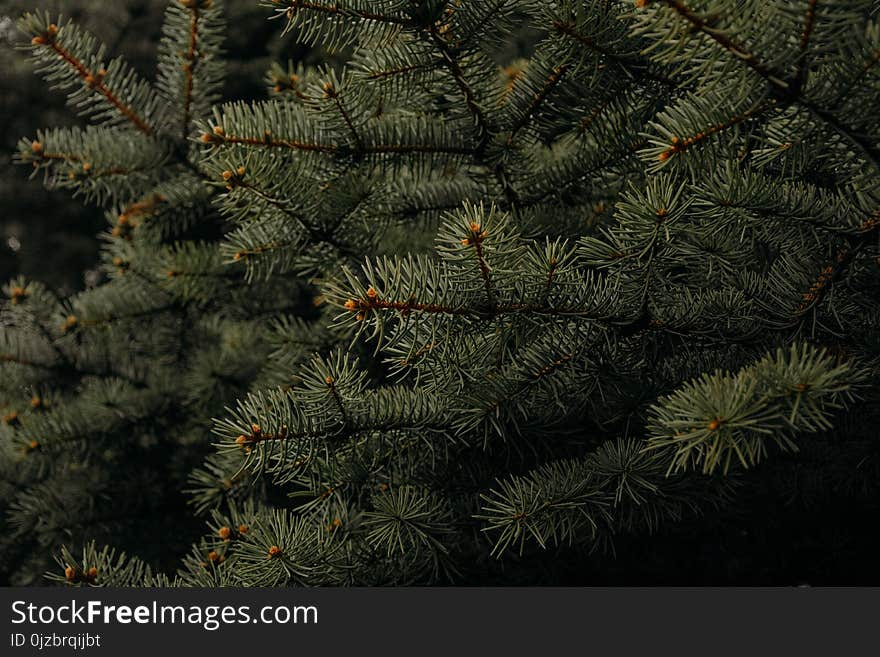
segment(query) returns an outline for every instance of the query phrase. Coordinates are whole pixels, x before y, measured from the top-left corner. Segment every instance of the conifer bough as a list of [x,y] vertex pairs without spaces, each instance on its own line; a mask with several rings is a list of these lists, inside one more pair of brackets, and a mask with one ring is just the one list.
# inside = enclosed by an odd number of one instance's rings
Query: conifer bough
[[[807,485],[846,486],[876,504],[878,395],[880,255],[880,19],[870,0],[784,2],[703,0],[457,2],[450,0],[272,0],[264,4],[292,38],[334,56],[321,65],[275,64],[267,75],[269,99],[221,103],[223,20],[220,0],[176,0],[168,4],[155,82],[145,81],[75,24],[37,11],[20,19],[35,67],[91,123],[85,128],[46,129],[22,140],[17,157],[54,187],[64,187],[106,211],[101,285],[63,299],[35,281],[11,280],[0,319],[0,479],[4,502],[0,563],[14,584],[53,580],[71,585],[261,586],[444,583],[547,583],[549,561],[571,568],[612,552],[619,537],[655,532],[736,506],[741,490],[766,491],[767,477],[789,482],[793,498]],[[776,474],[806,469],[820,474],[808,481]],[[520,38],[533,44],[520,53],[506,46]]]

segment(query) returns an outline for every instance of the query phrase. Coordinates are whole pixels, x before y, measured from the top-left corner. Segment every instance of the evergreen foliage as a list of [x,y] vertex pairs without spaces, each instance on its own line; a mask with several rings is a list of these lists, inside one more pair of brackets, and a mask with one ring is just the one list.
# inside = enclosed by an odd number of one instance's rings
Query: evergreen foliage
[[[880,454],[876,431],[880,369],[880,250],[880,21],[874,1],[589,0],[466,2],[455,0],[269,0],[266,11],[301,42],[331,52],[326,65],[277,64],[267,73],[270,100],[217,104],[223,80],[221,1],[173,0],[167,10],[155,84],[142,79],[74,24],[37,11],[20,19],[36,68],[93,126],[42,131],[20,143],[18,158],[55,187],[66,187],[108,213],[101,261],[109,282],[66,299],[22,278],[9,282],[0,322],[0,387],[5,418],[0,434],[0,485],[6,507],[0,534],[0,561],[14,583],[35,583],[42,575],[74,585],[257,586],[541,582],[548,555],[572,563],[612,553],[619,536],[649,532],[726,509],[770,472],[792,498],[846,485],[856,503],[876,509]],[[507,44],[525,34],[537,36],[528,51],[512,57]]]

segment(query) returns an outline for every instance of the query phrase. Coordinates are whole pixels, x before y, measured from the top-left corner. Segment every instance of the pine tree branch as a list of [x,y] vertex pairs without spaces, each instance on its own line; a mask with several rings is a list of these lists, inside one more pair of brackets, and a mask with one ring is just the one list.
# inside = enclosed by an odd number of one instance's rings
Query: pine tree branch
[[849,249],[845,247],[840,249],[837,253],[833,264],[826,265],[822,270],[808,292],[804,293],[803,300],[794,313],[796,320],[800,318],[811,308],[818,304],[824,296],[830,285],[832,278],[839,273],[843,264],[844,260],[848,257]]
[[386,79],[392,77],[421,70],[427,70],[432,68],[431,64],[416,64],[375,71],[371,71],[366,77],[366,79],[373,81]]
[[293,246],[293,242],[283,241],[274,241],[262,245],[240,250],[234,253],[233,260],[238,261],[245,259],[250,256],[259,255],[275,250],[291,247]]
[[[486,24],[490,22],[492,16],[496,16],[505,5],[511,5],[519,0],[495,0],[491,7],[487,10],[484,8],[493,0],[482,0],[481,4],[482,16],[480,21],[474,23],[469,33],[457,35],[456,44],[457,48],[462,49],[475,35],[479,34]],[[449,8],[456,10],[461,6],[460,1]]]
[[740,114],[734,116],[725,122],[707,128],[693,135],[682,137],[673,137],[669,148],[658,154],[658,160],[665,161],[672,156],[683,152],[713,135],[731,128],[747,120],[760,115],[776,106],[776,101],[771,99]]
[[[92,178],[115,175],[129,175],[132,173],[149,171],[153,168],[141,167],[135,168],[115,167],[104,169],[93,169],[90,163],[86,161],[80,156],[71,153],[55,152],[51,152],[40,150],[31,154],[31,160],[36,164],[44,160],[48,160],[61,161],[73,163],[78,163],[82,165],[81,170],[82,175]],[[76,175],[73,171],[70,176]]]
[[192,3],[185,6],[191,11],[191,18],[189,36],[189,44],[187,52],[183,54],[185,79],[183,118],[182,123],[182,140],[186,140],[189,134],[189,126],[191,118],[191,111],[194,80],[194,69],[198,63],[198,52],[197,48],[200,13],[198,4]]
[[802,98],[797,103],[833,129],[838,135],[861,152],[868,161],[876,170],[880,172],[880,151],[864,136],[857,133],[837,119],[832,112],[821,108],[813,103]]
[[447,146],[427,144],[380,144],[372,146],[367,146],[359,153],[370,154],[447,154],[468,155],[473,156],[475,152],[474,148],[467,147]]
[[560,64],[554,68],[542,87],[535,95],[527,110],[513,126],[507,139],[508,146],[512,145],[517,135],[527,124],[537,110],[559,83],[570,68],[570,64]]
[[857,76],[851,80],[839,97],[841,99],[846,98],[854,88],[858,86],[861,82],[880,61],[880,47],[873,54],[863,65]]
[[333,379],[334,378],[327,376],[326,383],[328,388],[340,414],[342,426],[347,426],[350,421],[341,397]]
[[55,338],[41,321],[36,321],[35,324],[41,334],[46,342],[52,349],[56,356],[59,360],[63,368],[71,368],[75,367],[72,360],[60,347],[57,343]]
[[[234,187],[243,189],[268,203],[288,217],[294,220],[313,242],[329,244],[341,255],[345,257],[351,257],[356,254],[346,245],[340,243],[332,237],[335,231],[329,228],[322,230],[316,228],[302,215],[291,209],[285,201],[271,195],[256,185],[236,176]],[[237,252],[235,258],[239,260],[241,256],[252,255],[289,245],[285,242],[273,242],[272,244],[256,249],[249,249]]]
[[789,85],[782,76],[772,70],[753,53],[724,34],[712,28],[706,20],[695,13],[682,2],[678,0],[650,0],[643,2],[643,7],[651,1],[657,1],[669,7],[690,24],[694,29],[708,37],[742,61],[759,75],[781,89],[787,90]]
[[277,209],[286,216],[292,219],[315,241],[321,241],[318,233],[306,220],[303,216],[290,208],[285,201],[269,194],[253,183],[239,179],[230,187],[242,189],[258,198],[263,200],[273,207]]
[[481,226],[472,227],[473,236],[468,239],[473,246],[478,263],[479,270],[483,281],[489,306],[493,307],[497,306],[491,276],[491,272],[484,255],[482,243],[485,237],[484,233]]
[[465,78],[464,74],[457,60],[442,35],[438,33],[436,26],[431,25],[429,31],[432,41],[440,52],[444,63],[464,96],[467,107],[473,116],[479,132],[479,139],[474,151],[480,157],[488,145],[490,133],[488,119],[480,106],[472,89]]
[[529,379],[530,383],[534,383],[555,373],[574,359],[577,355],[584,350],[580,349],[568,353],[561,356],[532,374],[530,375]]
[[839,280],[860,251],[874,238],[874,234],[880,225],[880,209],[862,223],[858,230],[858,237],[853,240],[847,240],[843,246],[838,249],[831,263],[825,265],[812,285],[809,291],[804,293],[802,301],[795,311],[792,326],[800,324],[807,312],[812,308],[816,307],[829,292],[834,283]]
[[338,146],[330,144],[322,144],[291,140],[273,138],[268,130],[263,138],[247,137],[228,134],[218,134],[204,133],[202,137],[203,142],[215,145],[222,143],[268,148],[280,148],[303,151],[332,153],[337,151]]
[[405,314],[420,312],[430,314],[473,316],[483,316],[480,312],[467,308],[462,308],[430,303],[421,303],[409,300],[405,301],[385,300],[368,296],[368,298],[358,301],[351,299],[343,306],[349,311],[395,310]]
[[[325,226],[321,231],[326,237],[325,241],[335,234],[362,206],[375,192],[371,190],[364,193],[359,194],[356,202],[352,205],[344,212],[335,217],[335,220]],[[356,253],[347,247],[343,247],[340,245],[336,245],[349,257],[356,255]],[[337,242],[331,242],[333,245]]]
[[295,440],[313,440],[317,441],[337,437],[351,437],[366,433],[376,432],[378,433],[394,431],[424,431],[428,430],[441,431],[451,429],[446,425],[432,425],[386,422],[355,424],[351,422],[337,422],[316,430],[308,430],[297,432],[292,432],[285,426],[275,432],[264,432],[258,425],[254,424],[250,433],[239,435],[234,444],[247,450],[262,443],[279,442]]
[[[74,432],[67,435],[57,436],[52,436],[50,440],[42,441],[37,444],[39,449],[47,448],[51,449],[61,446],[81,441],[86,442],[93,442],[96,438],[101,437],[102,432],[97,432],[90,428],[86,428],[81,431]],[[137,426],[150,416],[155,409],[151,409],[143,415],[130,415],[123,419],[119,426],[112,427],[110,431],[106,432],[106,435],[111,435],[117,433],[121,428],[126,427]],[[145,389],[147,386],[141,383],[138,387]]]
[[[246,137],[226,134],[221,136],[204,133],[202,141],[214,145],[225,143],[266,148],[279,148],[312,152],[336,153],[342,152],[342,148],[336,144],[323,144],[283,139],[277,139],[268,134],[263,138]],[[445,154],[474,155],[473,148],[425,144],[377,144],[365,146],[359,149],[352,149],[351,152],[356,155],[385,154]]]
[[[815,22],[816,8],[818,0],[807,0],[807,8],[805,14],[804,25],[799,43],[799,47],[802,54],[807,50],[813,30]],[[803,68],[803,58],[800,65]]]
[[0,354],[0,362],[13,363],[36,368],[51,370],[59,369],[58,365],[51,365],[39,363],[26,359],[22,359],[11,354]]
[[359,10],[345,7],[340,1],[325,5],[305,0],[272,0],[275,5],[288,5],[287,14],[291,19],[297,12],[303,10],[343,17],[360,19],[396,25],[408,25],[408,20],[402,17],[391,16],[363,10]]
[[154,134],[154,129],[130,107],[123,102],[104,82],[105,71],[92,71],[58,43],[53,37],[47,44],[59,57],[69,65],[83,81],[86,86],[100,94],[130,122],[139,130],[149,136]]
[[520,221],[520,212],[521,202],[518,194],[512,185],[507,174],[505,165],[502,160],[494,167],[493,171],[496,179],[501,188],[507,205],[513,216],[516,221]]
[[339,111],[355,142],[357,150],[360,151],[364,150],[363,142],[348,113],[342,103],[338,93],[334,89],[330,93],[334,101],[336,106]]
[[[516,134],[527,124],[528,120],[561,79],[568,65],[563,64],[555,68],[545,85],[535,97],[528,110],[513,127],[507,139],[508,146],[512,145]],[[500,161],[493,168],[493,173],[502,190],[507,205],[516,220],[520,220],[520,210],[521,204],[519,195],[514,188],[507,174],[504,162]]]
[[589,176],[619,164],[631,157],[646,144],[644,140],[638,140],[627,145],[626,149],[620,152],[612,152],[608,157],[586,170],[579,170],[577,177],[563,181],[539,194],[522,200],[519,206],[526,208],[537,206],[544,202],[549,197],[558,195],[571,187],[582,184]]
[[226,270],[211,272],[189,272],[182,269],[169,269],[164,274],[170,279],[182,278],[201,279],[223,279],[240,282],[242,277],[239,272]]
[[[796,77],[792,80],[786,80],[784,76],[772,70],[753,53],[733,41],[725,35],[711,28],[705,20],[697,15],[679,0],[648,0],[660,2],[671,8],[687,21],[698,31],[706,35],[742,61],[765,80],[786,100],[803,106],[834,129],[842,137],[860,150],[872,166],[880,170],[880,151],[866,140],[836,118],[830,111],[822,109],[803,97],[803,80]],[[811,32],[814,18],[810,18],[808,23]]]
[[586,135],[590,127],[605,111],[613,106],[615,100],[617,100],[617,94],[610,96],[590,111],[588,115],[581,119],[578,125],[581,135]]
[[343,306],[346,310],[356,313],[363,313],[371,311],[397,311],[405,316],[414,312],[429,314],[461,316],[488,319],[515,314],[533,313],[539,315],[562,317],[574,317],[617,325],[603,315],[597,315],[596,310],[590,307],[560,306],[521,303],[507,304],[497,304],[478,307],[458,307],[435,303],[422,303],[409,299],[404,301],[380,298],[376,295],[368,293],[367,297],[359,300],[349,299]]
[[552,26],[557,33],[569,37],[589,50],[616,63],[622,68],[633,78],[640,81],[651,81],[659,83],[670,89],[676,89],[679,85],[667,77],[653,72],[639,60],[616,53],[609,48],[603,47],[593,39],[577,31],[576,26],[569,22],[554,20]]

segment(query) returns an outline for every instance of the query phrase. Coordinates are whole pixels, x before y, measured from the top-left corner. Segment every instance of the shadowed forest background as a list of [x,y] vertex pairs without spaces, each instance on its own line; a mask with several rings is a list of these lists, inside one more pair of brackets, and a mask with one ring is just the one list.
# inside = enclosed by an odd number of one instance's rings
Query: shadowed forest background
[[[155,70],[155,57],[166,0],[0,0],[0,123],[3,127],[0,179],[0,280],[19,275],[43,282],[64,295],[102,282],[96,265],[100,243],[96,236],[105,226],[104,214],[93,205],[84,205],[63,190],[45,191],[38,176],[29,180],[29,169],[13,164],[12,157],[17,141],[43,127],[86,124],[65,109],[65,95],[51,92],[14,47],[24,39],[15,29],[15,19],[24,11],[39,8],[70,17],[109,44],[108,58],[123,54],[141,76],[150,79]],[[753,487],[745,486],[737,504],[710,518],[664,526],[659,535],[619,537],[616,558],[595,558],[582,571],[559,573],[552,557],[547,559],[548,579],[577,585],[630,582],[636,584],[778,584],[783,585],[880,584],[880,563],[876,555],[876,510],[854,508],[842,492],[830,491],[827,498],[789,502],[780,496],[758,497],[748,492]],[[229,28],[226,44],[228,76],[223,100],[266,98],[265,74],[271,63],[309,59],[309,49],[298,45],[291,35],[279,38],[280,22],[267,20],[267,11],[255,0],[225,0]],[[774,464],[747,475],[773,482]],[[510,48],[528,49],[526,39]]]

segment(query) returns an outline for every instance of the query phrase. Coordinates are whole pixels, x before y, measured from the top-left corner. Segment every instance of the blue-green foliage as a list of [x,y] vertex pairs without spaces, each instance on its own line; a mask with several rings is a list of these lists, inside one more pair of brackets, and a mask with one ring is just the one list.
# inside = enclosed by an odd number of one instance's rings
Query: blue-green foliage
[[[821,483],[876,494],[880,321],[877,314],[880,187],[880,20],[871,1],[593,0],[466,2],[455,0],[273,0],[263,3],[293,39],[337,54],[326,66],[274,65],[268,74],[270,100],[220,103],[223,14],[218,0],[170,2],[154,86],[140,79],[74,25],[34,13],[21,21],[38,69],[95,123],[84,130],[46,130],[21,142],[19,158],[57,185],[104,206],[109,223],[101,262],[107,281],[68,300],[24,279],[10,282],[0,321],[0,488],[6,503],[0,561],[13,582],[31,582],[65,542],[53,579],[79,585],[267,586],[535,581],[547,549],[574,560],[613,550],[615,536],[653,531],[729,504],[763,467],[822,445]],[[207,518],[208,530],[192,544],[191,514]],[[528,45],[511,54],[508,43],[520,38]]]

